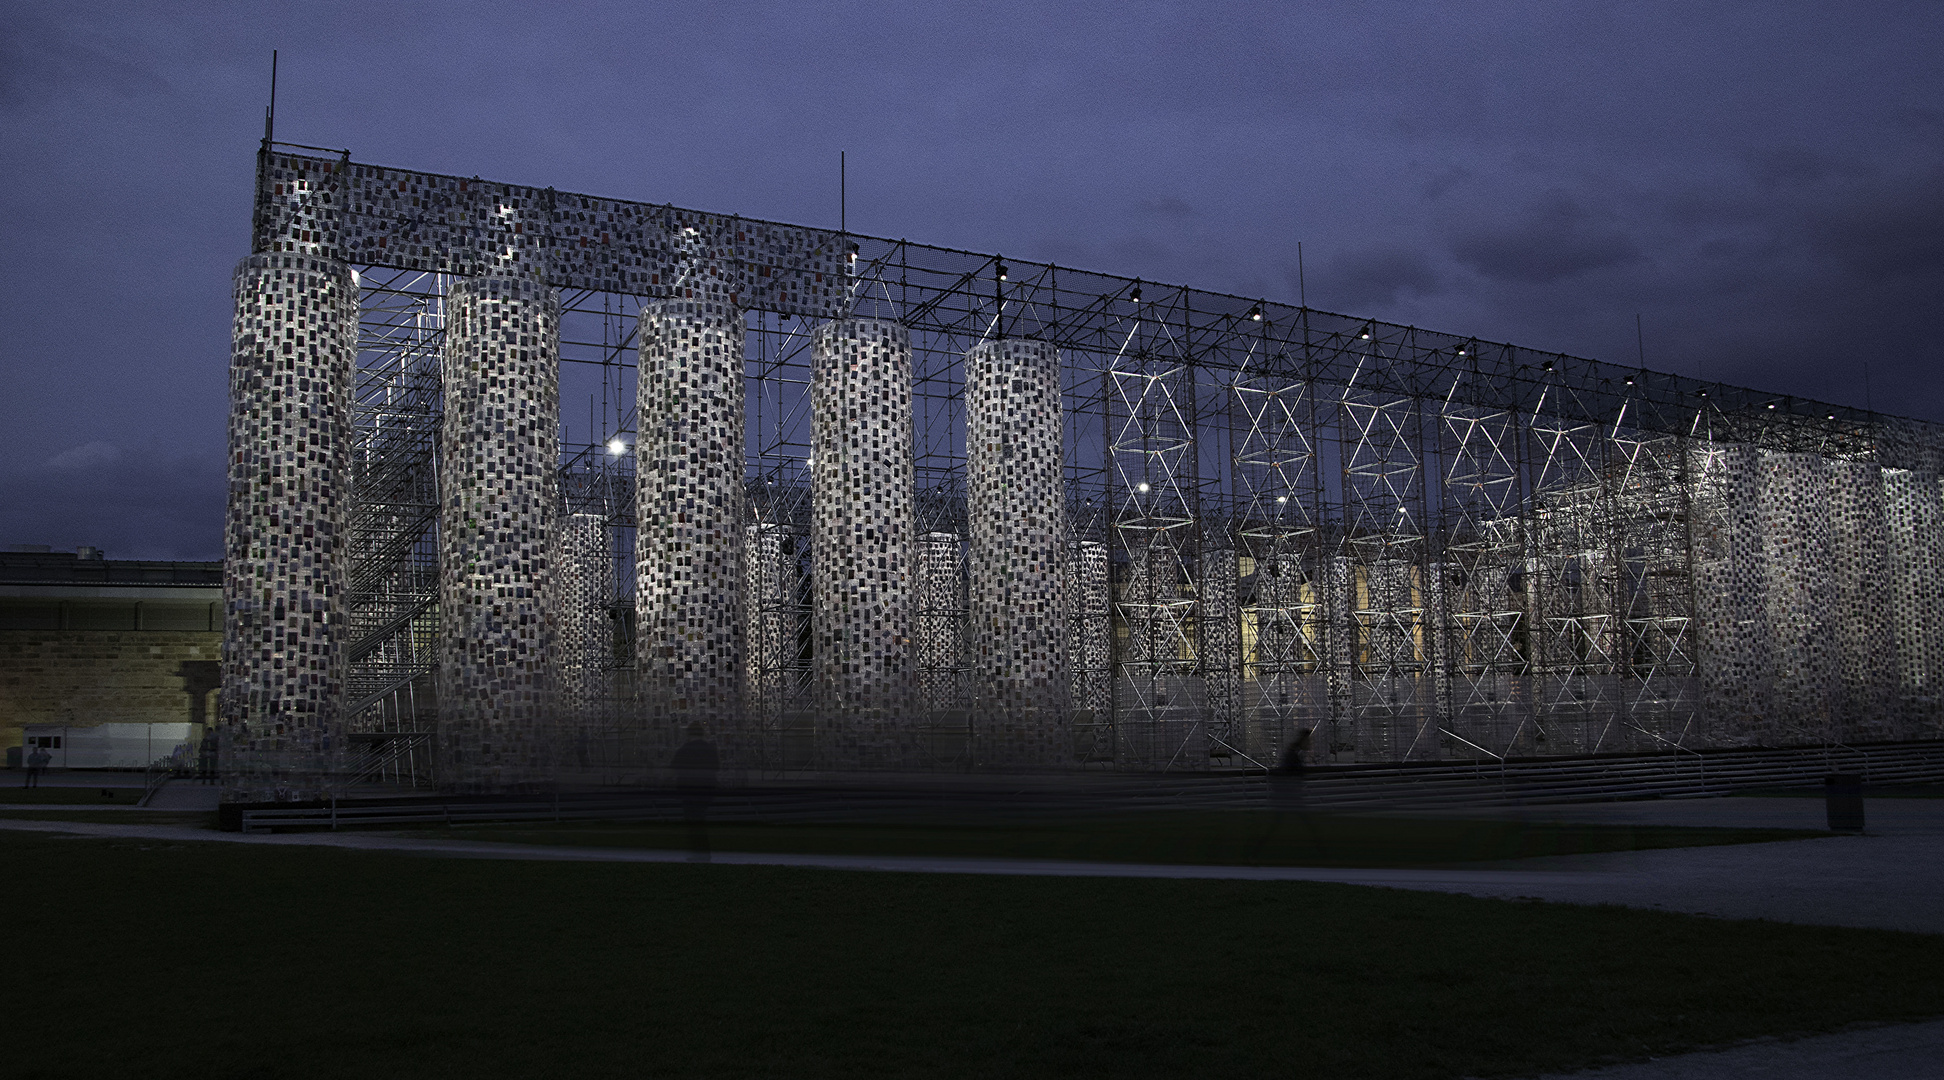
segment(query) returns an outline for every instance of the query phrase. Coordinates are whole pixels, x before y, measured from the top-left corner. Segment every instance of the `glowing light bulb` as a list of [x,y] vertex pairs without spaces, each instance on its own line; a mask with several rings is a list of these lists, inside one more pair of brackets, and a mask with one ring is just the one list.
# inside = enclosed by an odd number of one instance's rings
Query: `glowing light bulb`
[[1146,482],[1142,482],[1137,485],[1137,491],[1141,493],[1148,493],[1150,489],[1150,485]]
[[608,441],[607,448],[610,454],[618,457],[626,451],[626,444],[618,438]]

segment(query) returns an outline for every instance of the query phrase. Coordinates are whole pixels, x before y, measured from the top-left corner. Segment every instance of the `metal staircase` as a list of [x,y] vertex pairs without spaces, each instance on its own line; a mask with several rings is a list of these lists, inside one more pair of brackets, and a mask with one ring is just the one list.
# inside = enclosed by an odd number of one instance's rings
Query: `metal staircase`
[[438,507],[436,455],[440,397],[439,361],[443,337],[443,283],[433,275],[382,271],[363,280],[359,356],[353,411],[353,510],[348,527],[348,606],[351,625],[346,711],[353,737],[430,728],[431,676],[436,659],[438,577],[436,535]]

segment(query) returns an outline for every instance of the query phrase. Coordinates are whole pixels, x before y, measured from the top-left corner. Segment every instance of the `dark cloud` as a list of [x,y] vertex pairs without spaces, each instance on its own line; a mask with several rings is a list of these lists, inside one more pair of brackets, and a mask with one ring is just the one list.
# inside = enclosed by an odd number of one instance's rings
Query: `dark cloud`
[[170,95],[174,88],[156,69],[142,42],[113,30],[90,25],[62,25],[24,6],[9,5],[5,16],[0,18],[0,108],[21,109],[37,99],[103,92],[125,98],[141,95]]
[[1170,218],[1182,218],[1193,217],[1197,211],[1185,201],[1175,196],[1164,196],[1141,200],[1136,206],[1142,213]]
[[1321,273],[1309,273],[1310,295],[1316,298],[1319,305],[1338,310],[1380,310],[1386,308],[1405,292],[1429,294],[1439,291],[1440,282],[1426,253],[1396,245],[1342,253],[1332,257]]
[[204,559],[220,557],[225,484],[221,454],[183,452],[151,443],[131,449],[99,439],[62,447],[38,461],[16,465],[0,475],[0,542],[47,544],[60,551],[85,545],[101,547],[113,558]]
[[1439,169],[1424,182],[1421,189],[1422,197],[1427,200],[1436,200],[1473,178],[1474,174],[1470,170],[1457,166],[1446,166]]
[[1565,190],[1554,189],[1503,223],[1476,228],[1454,238],[1449,248],[1453,258],[1488,278],[1511,282],[1543,285],[1592,270],[1628,263],[1641,257],[1641,251],[1608,213],[1595,214]]
[[1867,185],[1842,204],[1820,207],[1808,218],[1806,230],[1818,255],[1847,269],[1868,285],[1877,286],[1893,280],[1934,280],[1944,277],[1944,167],[1905,178]]
[[1798,146],[1781,146],[1743,152],[1742,157],[1748,171],[1759,189],[1771,190],[1786,184],[1812,183],[1825,179],[1837,165],[1829,156]]
[[0,464],[0,541],[219,554],[230,269],[244,252],[270,49],[282,48],[279,134],[296,142],[348,147],[362,160],[812,224],[837,224],[837,151],[849,151],[849,223],[863,231],[1295,302],[1295,245],[1304,242],[1312,304],[1498,341],[1630,362],[1640,313],[1650,365],[1863,405],[1860,362],[1868,357],[1878,405],[1944,421],[1944,221],[1944,66],[1935,62],[1944,5],[1883,5],[1869,13],[1799,0],[1766,5],[1437,3],[1260,5],[1195,2],[951,5],[444,4],[406,0],[327,5],[0,2]]

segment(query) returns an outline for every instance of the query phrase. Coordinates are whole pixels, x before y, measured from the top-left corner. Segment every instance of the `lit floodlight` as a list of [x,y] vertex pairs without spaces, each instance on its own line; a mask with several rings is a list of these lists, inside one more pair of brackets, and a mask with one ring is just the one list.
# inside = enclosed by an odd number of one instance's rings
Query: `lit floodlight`
[[1137,491],[1144,494],[1150,492],[1150,485],[1146,482],[1142,482],[1137,485]]
[[618,438],[610,440],[607,444],[608,452],[612,455],[617,457],[623,454],[627,448],[625,443]]

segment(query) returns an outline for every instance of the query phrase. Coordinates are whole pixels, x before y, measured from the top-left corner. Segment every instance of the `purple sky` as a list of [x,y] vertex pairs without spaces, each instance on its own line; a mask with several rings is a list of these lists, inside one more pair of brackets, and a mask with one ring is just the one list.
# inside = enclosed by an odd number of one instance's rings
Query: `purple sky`
[[350,151],[359,160],[812,224],[837,224],[836,152],[849,151],[852,229],[1294,302],[1299,240],[1313,306],[1618,362],[1632,362],[1639,312],[1649,367],[1852,404],[1875,408],[1944,422],[1944,62],[1944,5],[1932,3],[1342,4],[270,4],[0,3],[0,543],[104,546],[111,557],[216,558],[220,550],[230,268],[247,251],[252,173],[273,46],[281,50],[278,137]]

